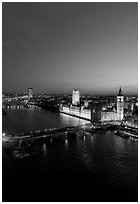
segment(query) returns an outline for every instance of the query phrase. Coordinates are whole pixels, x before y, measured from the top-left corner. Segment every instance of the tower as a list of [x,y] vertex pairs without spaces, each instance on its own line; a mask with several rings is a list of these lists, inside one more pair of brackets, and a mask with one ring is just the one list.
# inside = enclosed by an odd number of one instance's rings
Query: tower
[[33,96],[33,89],[32,88],[28,88],[28,100],[30,100]]
[[122,120],[124,116],[124,96],[123,96],[121,88],[119,89],[119,93],[117,97],[117,116],[118,120]]
[[74,89],[72,93],[72,105],[78,105],[80,102],[80,92],[78,90]]

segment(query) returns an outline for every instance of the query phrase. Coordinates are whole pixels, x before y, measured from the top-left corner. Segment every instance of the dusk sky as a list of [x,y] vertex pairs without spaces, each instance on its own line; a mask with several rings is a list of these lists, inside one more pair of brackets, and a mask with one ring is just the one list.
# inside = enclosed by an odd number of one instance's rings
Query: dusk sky
[[3,3],[2,12],[2,40],[3,44],[2,53],[2,62],[3,92],[27,92],[28,87],[32,87],[34,92],[47,93],[71,93],[74,88],[79,89],[81,93],[100,94],[116,93],[121,86],[125,94],[133,93],[136,94],[138,89],[138,3],[106,3],[83,3],[49,3]]

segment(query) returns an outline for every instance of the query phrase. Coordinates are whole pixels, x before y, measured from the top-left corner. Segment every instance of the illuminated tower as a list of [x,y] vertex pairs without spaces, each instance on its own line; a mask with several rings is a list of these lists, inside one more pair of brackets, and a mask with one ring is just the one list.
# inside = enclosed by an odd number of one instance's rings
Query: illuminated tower
[[119,93],[117,97],[117,114],[118,116],[117,115],[118,120],[122,120],[124,116],[124,96],[123,96],[121,88],[119,89]]
[[33,89],[32,88],[28,88],[28,100],[30,100],[33,96]]
[[78,90],[74,89],[72,93],[72,105],[78,105],[80,102],[80,92]]

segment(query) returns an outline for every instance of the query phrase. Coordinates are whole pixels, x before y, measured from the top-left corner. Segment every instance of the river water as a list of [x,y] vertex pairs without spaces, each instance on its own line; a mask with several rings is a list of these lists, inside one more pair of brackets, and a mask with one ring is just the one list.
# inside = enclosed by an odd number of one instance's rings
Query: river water
[[[3,201],[30,201],[34,202],[36,201],[71,202],[76,201],[83,202],[124,201],[138,201],[138,143],[130,139],[126,139],[116,136],[113,131],[107,131],[104,133],[97,133],[85,138],[76,138],[66,139],[64,142],[52,143],[43,142],[45,143],[36,144],[36,148],[39,153],[37,156],[19,161],[15,161],[10,154],[3,149],[2,169],[3,183]],[[69,116],[64,114],[54,113],[45,110],[37,109],[24,109],[22,110],[12,110],[8,112],[7,116],[3,116],[2,121],[3,132],[19,132],[31,130],[43,129],[51,127],[62,127],[79,125],[85,123],[85,121],[80,119]]]

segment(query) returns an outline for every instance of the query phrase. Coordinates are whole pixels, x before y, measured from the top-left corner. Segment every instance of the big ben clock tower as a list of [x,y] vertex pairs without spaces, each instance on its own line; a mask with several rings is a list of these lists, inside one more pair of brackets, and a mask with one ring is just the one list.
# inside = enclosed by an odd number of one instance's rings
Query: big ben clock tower
[[122,120],[124,116],[124,96],[123,96],[121,88],[119,89],[119,93],[117,97],[117,110],[118,120]]

